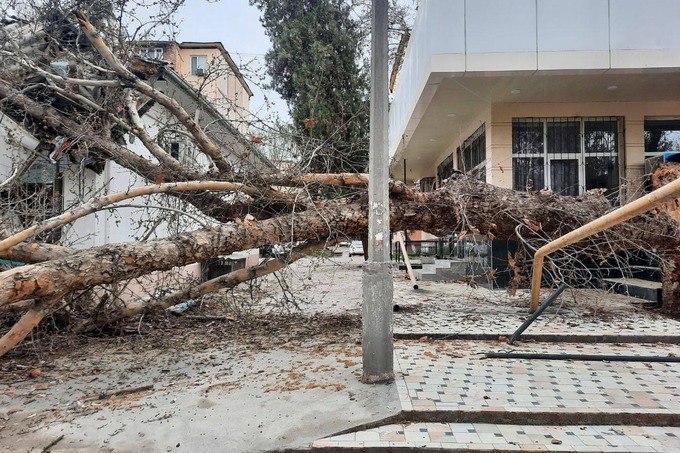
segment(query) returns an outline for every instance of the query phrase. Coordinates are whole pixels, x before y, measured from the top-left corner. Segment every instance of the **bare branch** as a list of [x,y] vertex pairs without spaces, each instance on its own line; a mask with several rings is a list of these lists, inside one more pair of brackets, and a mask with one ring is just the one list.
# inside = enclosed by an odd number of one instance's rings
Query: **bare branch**
[[211,158],[219,170],[226,173],[232,168],[220,150],[181,105],[174,99],[162,93],[141,80],[126,68],[111,51],[87,17],[84,12],[78,11],[76,15],[81,28],[90,41],[92,45],[100,54],[107,63],[127,85],[133,87],[141,93],[153,99],[165,107],[184,125],[194,138],[198,147]]

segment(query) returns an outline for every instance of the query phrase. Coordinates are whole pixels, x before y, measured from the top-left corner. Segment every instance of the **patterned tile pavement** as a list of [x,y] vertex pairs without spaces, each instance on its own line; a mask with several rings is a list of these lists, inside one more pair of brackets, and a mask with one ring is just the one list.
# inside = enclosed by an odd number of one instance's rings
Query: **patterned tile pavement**
[[487,410],[511,412],[536,411],[598,413],[680,413],[680,363],[551,361],[545,360],[494,359],[483,358],[484,352],[521,352],[669,356],[680,356],[680,345],[639,345],[526,343],[516,347],[494,342],[439,341],[431,343],[403,341],[397,344],[396,357],[401,374],[397,381],[403,409],[417,411]]
[[364,431],[325,438],[314,443],[314,448],[334,447],[355,448],[390,447],[457,450],[462,451],[543,451],[566,452],[629,452],[680,453],[680,428],[641,427],[629,426],[587,426],[581,425],[559,426],[505,425],[474,423],[415,423],[413,424],[392,424]]
[[[505,290],[490,290],[480,287],[476,288],[460,283],[427,282],[418,290],[413,290],[408,281],[395,280],[395,302],[401,309],[394,315],[394,332],[397,337],[409,335],[468,336],[483,335],[510,336],[528,316],[528,293],[522,290],[515,296],[509,296]],[[604,336],[623,337],[650,337],[653,341],[680,342],[680,321],[665,318],[649,310],[640,308],[640,300],[626,296],[608,293],[598,290],[568,290],[540,317],[529,328],[524,334],[529,337],[536,335],[553,336],[600,337]]]
[[[313,443],[318,450],[403,451],[489,451],[623,452],[680,453],[680,363],[588,361],[561,361],[484,358],[486,352],[518,352],[568,354],[680,356],[680,322],[664,318],[640,306],[636,299],[595,290],[568,291],[526,331],[524,341],[511,345],[495,340],[501,336],[510,336],[528,316],[528,293],[512,297],[504,291],[496,291],[459,284],[427,282],[422,290],[414,291],[407,280],[395,279],[395,302],[401,309],[395,313],[394,336],[422,338],[418,340],[396,340],[395,345],[395,367],[396,383],[402,406],[402,418],[380,427],[325,438]],[[459,336],[484,337],[497,341],[455,340]],[[552,341],[548,342],[529,341],[532,335]],[[566,337],[576,338],[576,342],[563,342]]]

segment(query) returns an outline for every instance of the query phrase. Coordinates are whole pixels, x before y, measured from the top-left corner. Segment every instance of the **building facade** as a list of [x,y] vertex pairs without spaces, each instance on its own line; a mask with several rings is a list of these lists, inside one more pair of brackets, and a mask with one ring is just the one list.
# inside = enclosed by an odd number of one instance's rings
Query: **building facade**
[[140,55],[144,58],[150,60],[158,60],[166,62],[196,90],[203,96],[244,135],[249,132],[250,100],[253,94],[246,80],[229,53],[220,42],[186,42],[178,43],[174,41],[150,41],[140,43]]
[[621,202],[638,195],[645,170],[645,159],[669,151],[680,151],[680,31],[675,24],[680,16],[680,1],[661,0],[422,0],[394,95],[390,116],[390,148],[392,177],[420,183],[421,190],[433,190],[455,170],[467,172],[494,185],[519,190],[550,189],[562,195],[577,195],[591,189],[605,189],[608,196]]

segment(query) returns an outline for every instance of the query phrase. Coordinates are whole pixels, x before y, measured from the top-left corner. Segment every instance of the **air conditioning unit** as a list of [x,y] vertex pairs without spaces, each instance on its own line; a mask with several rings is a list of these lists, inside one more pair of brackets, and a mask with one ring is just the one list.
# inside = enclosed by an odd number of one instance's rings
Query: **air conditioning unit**
[[195,75],[200,77],[204,77],[205,75],[205,69],[201,68],[197,68],[196,71]]

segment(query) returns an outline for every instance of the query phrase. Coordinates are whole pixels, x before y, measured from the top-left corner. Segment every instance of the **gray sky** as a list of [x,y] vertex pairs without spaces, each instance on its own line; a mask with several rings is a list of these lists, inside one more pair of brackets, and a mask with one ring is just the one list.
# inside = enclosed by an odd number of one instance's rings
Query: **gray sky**
[[[246,67],[245,74],[254,93],[251,103],[251,111],[258,117],[266,116],[268,111],[276,111],[283,118],[288,119],[288,110],[285,102],[274,92],[270,91],[264,92],[257,85],[262,84],[263,80],[258,80],[256,74],[264,76],[264,54],[271,48],[271,43],[259,21],[260,14],[258,9],[254,6],[250,6],[248,0],[223,0],[216,2],[209,2],[205,0],[186,0],[185,5],[178,11],[178,18],[182,20],[176,40],[181,41],[221,41],[238,64]],[[271,107],[265,106],[265,96],[275,104]]]

